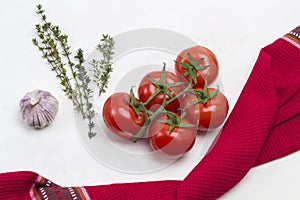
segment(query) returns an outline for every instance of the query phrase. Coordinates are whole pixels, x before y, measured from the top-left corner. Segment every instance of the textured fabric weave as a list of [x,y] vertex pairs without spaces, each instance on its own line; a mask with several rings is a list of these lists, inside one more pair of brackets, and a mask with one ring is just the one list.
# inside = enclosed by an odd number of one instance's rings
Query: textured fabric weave
[[236,185],[249,171],[253,167],[290,154],[300,149],[300,26],[287,35],[262,49],[245,86],[235,106],[213,146],[208,153],[184,180],[144,182],[138,183],[116,184],[95,186],[66,188],[57,186],[50,181],[33,172],[13,172],[0,174],[0,200],[45,199],[91,199],[95,200],[108,199],[178,199],[188,199],[211,200],[216,199]]

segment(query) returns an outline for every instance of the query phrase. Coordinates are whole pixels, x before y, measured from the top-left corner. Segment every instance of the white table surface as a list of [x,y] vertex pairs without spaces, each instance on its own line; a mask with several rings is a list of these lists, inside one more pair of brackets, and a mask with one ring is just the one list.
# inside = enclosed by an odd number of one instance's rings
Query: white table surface
[[[47,64],[41,57],[40,52],[31,44],[31,38],[36,37],[34,26],[39,20],[35,12],[35,5],[39,3],[43,4],[48,16],[54,24],[58,24],[70,37],[70,43],[74,50],[80,47],[84,49],[86,56],[93,51],[100,38],[102,33],[108,33],[113,36],[123,32],[141,28],[161,28],[176,31],[189,37],[201,45],[207,46],[215,52],[220,64],[221,76],[225,91],[229,101],[231,111],[246,81],[258,55],[259,50],[298,25],[300,21],[300,1],[294,0],[282,0],[264,1],[260,0],[246,1],[229,0],[225,1],[206,1],[200,0],[182,1],[172,0],[162,1],[112,0],[108,1],[98,0],[75,1],[67,0],[33,1],[1,0],[0,13],[0,65],[2,77],[0,81],[1,94],[0,115],[1,127],[0,136],[0,172],[23,170],[34,171],[63,186],[107,184],[111,183],[155,180],[166,179],[183,179],[194,166],[181,164],[181,170],[176,170],[171,166],[152,173],[136,174],[123,173],[111,169],[98,162],[83,148],[77,135],[71,102],[65,97],[57,80]],[[249,173],[237,186],[220,198],[231,200],[262,199],[279,200],[284,199],[295,200],[300,198],[300,151],[286,157],[252,169]],[[23,122],[19,113],[18,103],[25,93],[37,88],[48,90],[60,100],[59,112],[53,123],[47,128],[37,131],[27,127]]]

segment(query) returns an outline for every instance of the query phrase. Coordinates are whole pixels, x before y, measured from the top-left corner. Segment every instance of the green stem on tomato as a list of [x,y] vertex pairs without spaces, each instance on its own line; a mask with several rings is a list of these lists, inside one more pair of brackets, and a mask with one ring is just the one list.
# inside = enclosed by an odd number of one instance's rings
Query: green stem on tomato
[[[145,103],[141,103],[141,110],[145,116],[145,123],[139,131],[131,141],[136,142],[141,138],[152,121],[161,114],[168,112],[165,107],[180,97],[189,92],[193,93],[197,96],[197,100],[189,105],[190,106],[196,103],[201,102],[204,104],[206,104],[208,100],[214,97],[219,91],[219,87],[208,94],[208,88],[207,79],[205,79],[205,83],[203,91],[193,90],[193,83],[197,83],[196,75],[196,71],[203,70],[209,67],[209,65],[200,65],[204,58],[197,60],[193,60],[193,59],[190,53],[187,53],[188,57],[188,63],[177,62],[175,63],[186,69],[184,76],[189,76],[189,83],[187,87],[178,94],[173,97],[168,88],[178,86],[185,83],[179,82],[177,83],[167,84],[165,78],[166,73],[165,68],[167,64],[163,63],[163,67],[160,79],[159,81],[154,80],[151,76],[147,78],[152,82],[152,84],[156,86],[156,90],[152,94]],[[163,92],[163,101],[161,106],[154,113],[144,107],[149,103],[161,92]],[[182,115],[178,119],[175,117],[169,116],[171,125],[170,126],[170,132],[172,129],[172,127],[177,126],[179,122],[184,117],[186,108],[182,108]],[[185,127],[191,127],[191,124],[184,123],[179,126]],[[171,98],[167,101],[167,94]]]
[[183,91],[178,94],[167,101],[166,99],[166,95],[167,95],[165,91],[164,92],[164,100],[162,104],[159,109],[152,113],[150,117],[148,116],[149,112],[148,114],[149,111],[145,109],[145,107],[143,107],[144,109],[144,112],[146,119],[144,124],[137,134],[135,136],[132,141],[135,142],[136,142],[141,138],[148,127],[153,120],[161,114],[165,112],[165,107],[172,102],[189,91],[192,87],[192,84],[189,84]]
[[190,78],[190,82],[193,81],[195,82],[193,83],[197,83],[197,79],[196,75],[197,71],[203,70],[209,67],[211,65],[200,65],[203,60],[204,62],[204,58],[200,58],[199,60],[194,60],[191,54],[189,52],[187,53],[188,59],[188,63],[180,62],[175,61],[176,65],[177,64],[186,70],[184,74],[182,74],[186,77],[189,76]]
[[173,129],[177,127],[182,128],[190,128],[195,127],[195,125],[185,122],[182,121],[182,120],[186,114],[185,112],[181,113],[181,115],[179,116],[172,112],[168,111],[166,111],[166,113],[169,119],[165,120],[156,120],[161,123],[168,124],[169,126],[168,136],[172,131]]
[[179,86],[184,84],[184,82],[168,83],[166,83],[166,71],[165,69],[166,65],[167,64],[163,63],[163,68],[161,73],[160,80],[158,81],[149,76],[148,78],[151,83],[156,87],[155,91],[154,91],[144,104],[145,105],[146,105],[154,99],[159,93],[163,92],[164,96],[163,97],[163,104],[166,100],[167,98],[167,94],[171,99],[172,97],[172,95],[170,91],[168,90],[172,87],[174,87]]
[[189,91],[190,91],[191,87],[192,89],[191,84],[189,84],[183,91],[178,94],[167,101],[164,103],[167,105],[174,101],[175,100]]
[[[137,142],[143,135],[146,130],[152,121],[154,119],[160,115],[160,114],[164,112],[165,108],[163,105],[150,116],[152,117],[147,117],[143,126],[142,127],[132,140],[133,142]],[[145,114],[146,117],[149,114]],[[145,111],[147,112],[146,108]]]

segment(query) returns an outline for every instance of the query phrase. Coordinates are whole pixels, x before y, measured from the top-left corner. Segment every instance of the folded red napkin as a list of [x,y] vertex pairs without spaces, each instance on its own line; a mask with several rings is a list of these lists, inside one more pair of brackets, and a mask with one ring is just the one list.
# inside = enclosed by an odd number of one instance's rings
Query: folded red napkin
[[216,199],[236,185],[246,174],[253,167],[284,156],[300,150],[300,26],[289,33],[262,49],[248,80],[235,106],[218,137],[208,153],[184,180],[147,182],[80,187],[61,187],[33,172],[13,172],[0,174],[0,199],[4,200],[37,199],[50,199],[91,199],[95,200],[102,199],[198,199],[207,200]]

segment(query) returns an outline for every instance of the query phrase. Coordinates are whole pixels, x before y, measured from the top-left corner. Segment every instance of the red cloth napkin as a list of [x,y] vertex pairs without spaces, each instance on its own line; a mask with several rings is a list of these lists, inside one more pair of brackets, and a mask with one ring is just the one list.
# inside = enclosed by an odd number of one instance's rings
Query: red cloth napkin
[[13,172],[0,174],[0,199],[4,200],[25,199],[96,199],[198,199],[207,200],[216,199],[236,185],[246,174],[253,167],[300,150],[300,26],[288,34],[262,49],[256,63],[244,88],[234,108],[210,151],[203,159],[190,173],[184,180],[147,182],[80,187],[61,187],[33,172]]

